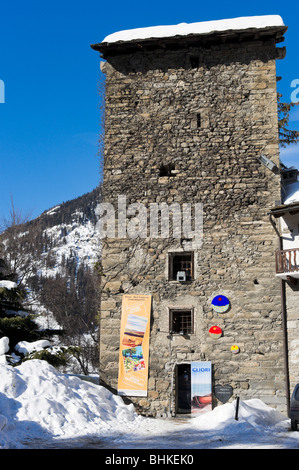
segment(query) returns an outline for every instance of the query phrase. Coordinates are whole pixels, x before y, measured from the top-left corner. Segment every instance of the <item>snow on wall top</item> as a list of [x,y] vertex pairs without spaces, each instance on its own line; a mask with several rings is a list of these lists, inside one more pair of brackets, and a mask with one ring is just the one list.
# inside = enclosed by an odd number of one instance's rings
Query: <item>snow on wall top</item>
[[264,16],[242,17],[232,19],[228,19],[191,23],[183,23],[176,25],[156,26],[120,31],[106,36],[102,43],[113,43],[121,41],[125,42],[129,41],[150,39],[153,38],[161,38],[179,36],[184,36],[192,34],[210,34],[214,32],[217,32],[233,30],[262,29],[269,27],[283,27],[284,25],[282,18],[278,15],[266,15]]

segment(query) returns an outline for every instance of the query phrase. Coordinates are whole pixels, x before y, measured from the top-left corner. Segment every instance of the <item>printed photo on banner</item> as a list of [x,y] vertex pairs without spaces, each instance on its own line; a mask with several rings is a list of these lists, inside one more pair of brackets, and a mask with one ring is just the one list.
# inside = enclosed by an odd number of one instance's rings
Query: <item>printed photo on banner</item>
[[138,346],[142,345],[144,335],[148,321],[147,318],[136,315],[128,314],[127,321],[122,342],[122,345],[131,347]]
[[145,364],[141,345],[130,349],[126,349],[122,351],[123,358],[125,371],[126,373],[140,370],[145,369]]

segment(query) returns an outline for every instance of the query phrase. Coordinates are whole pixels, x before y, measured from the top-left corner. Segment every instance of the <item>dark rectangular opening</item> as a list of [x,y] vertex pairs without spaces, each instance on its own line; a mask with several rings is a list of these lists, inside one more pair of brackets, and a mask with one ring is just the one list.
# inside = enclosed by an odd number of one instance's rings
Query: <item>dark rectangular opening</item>
[[191,413],[191,364],[177,364],[176,369],[176,413]]
[[194,273],[194,259],[193,252],[185,252],[181,253],[173,253],[169,254],[169,280],[184,280],[189,281],[193,279]]
[[174,175],[173,170],[175,170],[175,165],[173,164],[163,164],[165,165],[161,165],[159,172],[159,176],[162,177],[173,177]]
[[197,113],[197,127],[200,128],[201,126],[201,114],[199,113]]
[[193,313],[193,309],[169,309],[169,328],[170,332],[177,334],[186,335],[193,334],[194,328]]

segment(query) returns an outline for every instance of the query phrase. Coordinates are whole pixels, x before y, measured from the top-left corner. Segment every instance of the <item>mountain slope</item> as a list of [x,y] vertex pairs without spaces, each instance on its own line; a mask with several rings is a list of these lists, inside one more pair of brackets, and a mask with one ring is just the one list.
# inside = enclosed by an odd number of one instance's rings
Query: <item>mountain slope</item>
[[92,268],[98,259],[100,252],[100,246],[98,236],[96,230],[96,220],[95,209],[98,203],[99,197],[99,187],[91,192],[77,198],[54,207],[44,212],[38,217],[20,227],[20,234],[22,233],[23,244],[26,248],[27,253],[31,255],[36,265],[38,276],[54,277],[58,274],[64,274],[69,275],[83,264],[90,268]]
[[74,372],[87,373],[97,370],[98,358],[98,330],[97,317],[99,306],[98,278],[95,267],[100,255],[100,244],[96,226],[96,216],[95,212],[100,196],[100,188],[96,188],[91,192],[70,201],[65,202],[46,211],[36,218],[26,223],[12,226],[2,233],[1,237],[4,248],[4,257],[12,272],[18,273],[18,282],[28,290],[28,302],[32,309],[40,314],[40,324],[48,326],[58,326],[64,330],[63,344],[81,347],[76,358],[79,364],[79,369],[75,367]]

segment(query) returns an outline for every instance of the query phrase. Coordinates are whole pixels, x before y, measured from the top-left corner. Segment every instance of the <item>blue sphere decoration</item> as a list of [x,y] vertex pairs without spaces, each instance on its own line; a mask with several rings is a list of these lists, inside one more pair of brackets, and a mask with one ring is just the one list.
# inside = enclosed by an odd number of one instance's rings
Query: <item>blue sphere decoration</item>
[[225,296],[220,294],[220,295],[215,296],[213,300],[212,301],[212,307],[215,311],[219,313],[223,313],[228,310],[228,309],[230,305],[229,299]]

